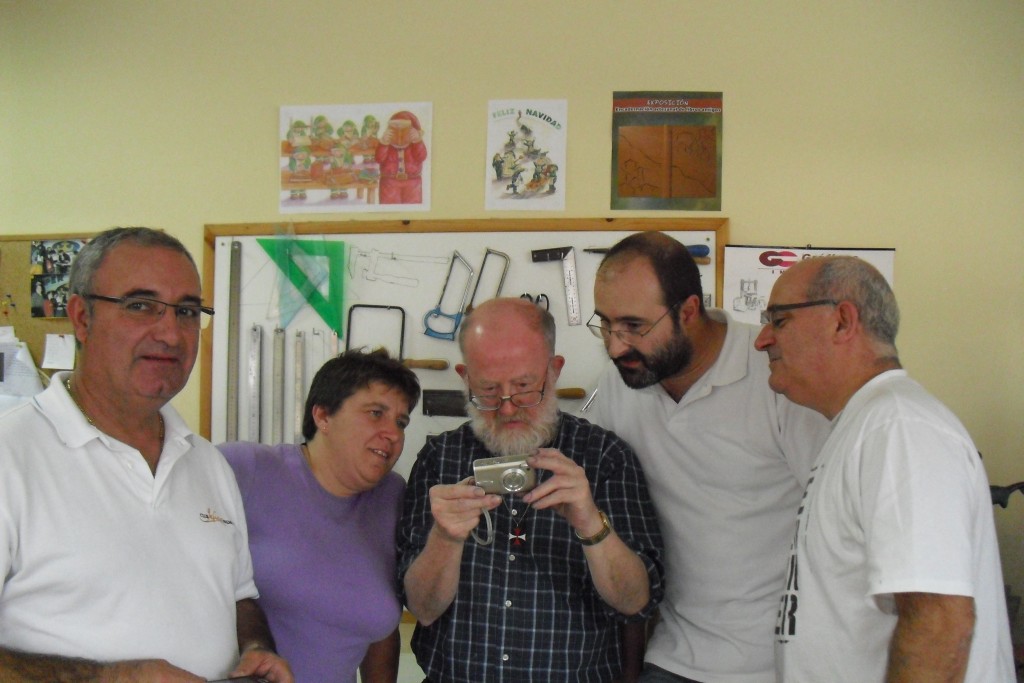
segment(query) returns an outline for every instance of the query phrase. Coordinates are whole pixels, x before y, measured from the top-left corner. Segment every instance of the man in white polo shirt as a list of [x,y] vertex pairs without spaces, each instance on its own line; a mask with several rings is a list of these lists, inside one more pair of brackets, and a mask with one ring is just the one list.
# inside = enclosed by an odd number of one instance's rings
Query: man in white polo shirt
[[596,274],[594,316],[588,325],[604,342],[612,365],[602,375],[590,420],[620,435],[635,449],[647,479],[664,538],[666,593],[645,657],[643,683],[775,683],[773,631],[778,600],[785,583],[785,563],[796,512],[813,458],[830,429],[826,419],[773,393],[767,386],[768,360],[752,347],[759,328],[733,320],[724,310],[705,309],[700,274],[686,247],[666,234],[644,231],[625,238],[610,249]]
[[202,317],[214,312],[201,304],[199,276],[194,261],[177,239],[148,228],[119,228],[104,232],[82,248],[71,269],[68,311],[79,346],[79,363],[74,373],[57,373],[44,393],[0,416],[0,650],[0,680],[7,682],[51,680],[128,680],[197,681],[252,674],[280,683],[293,681],[288,665],[273,652],[273,641],[255,597],[243,507],[231,470],[213,446],[190,430],[168,402],[185,386],[196,358]]

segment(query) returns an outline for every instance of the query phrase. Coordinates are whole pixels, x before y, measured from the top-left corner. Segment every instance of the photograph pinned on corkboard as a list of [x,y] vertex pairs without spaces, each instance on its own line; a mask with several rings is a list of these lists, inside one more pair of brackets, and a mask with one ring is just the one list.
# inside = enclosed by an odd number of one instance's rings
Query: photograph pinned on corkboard
[[612,123],[611,208],[649,210],[721,210],[722,164],[722,92],[614,92]]
[[32,318],[67,318],[68,280],[72,261],[85,243],[85,240],[62,239],[31,241],[29,271],[31,276],[29,286]]

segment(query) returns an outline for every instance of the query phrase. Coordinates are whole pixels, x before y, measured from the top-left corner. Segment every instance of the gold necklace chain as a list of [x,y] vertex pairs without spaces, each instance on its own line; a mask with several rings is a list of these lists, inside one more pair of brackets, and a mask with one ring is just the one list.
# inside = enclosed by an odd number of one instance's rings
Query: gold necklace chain
[[[72,389],[70,374],[65,381],[65,386],[69,395],[90,426],[96,426],[94,421],[85,410],[76,397]],[[165,438],[165,424],[162,415],[158,411],[159,427],[159,440],[162,445]]]
[[95,426],[95,423],[81,405],[72,390],[70,375],[65,381],[65,386],[69,395],[77,407],[90,425]]

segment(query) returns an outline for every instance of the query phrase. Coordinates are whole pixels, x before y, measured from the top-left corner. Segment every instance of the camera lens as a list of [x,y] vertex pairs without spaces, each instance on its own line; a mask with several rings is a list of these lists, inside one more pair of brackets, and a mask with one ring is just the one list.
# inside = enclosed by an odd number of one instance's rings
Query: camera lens
[[503,474],[501,479],[503,487],[510,492],[516,492],[522,489],[526,483],[526,473],[521,469],[518,468],[506,470]]

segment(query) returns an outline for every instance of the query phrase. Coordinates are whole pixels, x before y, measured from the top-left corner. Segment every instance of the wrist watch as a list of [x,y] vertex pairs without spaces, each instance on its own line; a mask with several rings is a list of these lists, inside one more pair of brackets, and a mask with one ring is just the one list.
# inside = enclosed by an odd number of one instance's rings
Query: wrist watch
[[596,545],[605,539],[610,533],[612,529],[609,519],[604,512],[599,510],[599,514],[603,525],[601,529],[595,535],[588,537],[583,537],[574,528],[574,533],[582,545],[589,546]]

